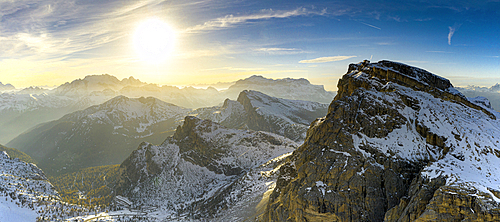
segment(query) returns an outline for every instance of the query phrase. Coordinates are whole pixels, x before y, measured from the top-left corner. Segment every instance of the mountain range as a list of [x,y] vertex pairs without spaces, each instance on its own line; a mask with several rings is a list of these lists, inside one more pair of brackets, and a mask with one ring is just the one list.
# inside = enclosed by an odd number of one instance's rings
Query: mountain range
[[[329,105],[312,101],[312,97],[320,99],[323,91],[304,80],[274,80],[275,89],[265,84],[271,80],[256,76],[237,82],[226,90],[204,89],[219,95],[239,90],[236,96],[220,98],[215,105],[194,109],[175,105],[153,97],[128,98],[114,87],[128,81],[135,86],[125,86],[132,91],[145,87],[159,87],[131,79],[115,81],[110,75],[104,77],[114,84],[88,87],[84,82],[74,83],[88,95],[76,99],[69,83],[55,95],[54,91],[41,94],[89,104],[107,98],[103,103],[66,114],[60,119],[38,125],[15,138],[6,145],[25,151],[40,167],[9,156],[8,152],[26,159],[22,152],[1,146],[0,161],[0,220],[64,220],[199,221],[500,221],[500,113],[494,110],[494,103],[482,96],[466,97],[446,79],[419,68],[385,60],[373,63],[366,61],[349,65],[347,73],[338,81],[338,92]],[[73,193],[75,183],[84,183],[84,178],[96,176],[79,174],[78,168],[121,162],[120,165],[87,168],[86,174],[105,169],[110,172],[98,174],[117,178],[97,178],[99,186],[115,199],[110,208],[87,207],[64,203],[43,172],[54,174],[76,171],[65,175],[58,185]],[[3,105],[22,110],[30,103],[15,104],[13,99]],[[199,98],[186,101],[192,104],[199,99],[208,105],[210,100],[199,93]],[[235,87],[256,85],[261,91]],[[300,100],[308,89],[311,93],[308,101]],[[34,94],[18,94],[30,96],[34,105],[38,99]],[[82,193],[78,203],[87,201]],[[40,91],[34,87],[25,91]],[[494,92],[495,86],[485,90]],[[98,190],[86,190],[95,194]]]
[[39,166],[51,175],[72,172],[83,168],[103,165],[120,164],[143,140],[153,144],[161,144],[167,137],[171,136],[187,115],[208,119],[233,129],[250,129],[270,132],[287,137],[298,142],[302,142],[310,122],[326,113],[327,105],[315,102],[274,98],[256,91],[244,91],[239,94],[238,101],[226,100],[223,106],[218,106],[193,110],[167,103],[152,97],[130,98],[123,96],[118,96],[102,104],[68,114],[57,120],[41,124],[25,132],[12,140],[7,145],[25,152],[37,160]]
[[500,111],[500,84],[496,84],[490,87],[469,86],[465,87],[457,87],[457,91],[458,90],[463,94],[468,97],[479,97],[488,98],[486,99],[490,102],[491,108],[492,108],[497,111]]
[[[35,87],[31,87],[16,91],[11,91],[0,94],[0,143],[6,144],[21,133],[41,123],[58,119],[69,113],[87,108],[91,106],[101,104],[117,96],[122,95],[133,98],[146,97],[153,97],[183,107],[194,109],[219,105],[227,98],[236,99],[243,88],[249,90],[257,90],[272,96],[288,99],[295,99],[328,103],[336,94],[324,90],[323,86],[313,85],[304,79],[289,79],[277,80],[269,79],[259,76],[255,76],[235,82],[228,90],[219,91],[212,87],[202,89],[190,87],[160,86],[153,84],[148,84],[131,77],[120,80],[113,76],[105,74],[103,75],[92,75],[63,84],[56,88],[51,90]],[[272,87],[273,83],[277,87]]]

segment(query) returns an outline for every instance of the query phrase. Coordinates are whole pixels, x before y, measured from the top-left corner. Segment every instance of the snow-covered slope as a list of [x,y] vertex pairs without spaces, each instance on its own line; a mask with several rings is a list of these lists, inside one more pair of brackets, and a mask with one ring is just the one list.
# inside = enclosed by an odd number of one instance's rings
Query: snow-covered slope
[[161,86],[151,84],[138,87],[128,86],[119,91],[120,94],[131,97],[146,96],[152,96],[171,103],[181,106],[189,108],[195,108],[218,105],[224,98],[221,93],[214,88],[210,87],[206,89],[202,89],[190,87],[180,88],[173,86]]
[[[231,194],[223,192],[241,177],[267,161],[283,154],[293,151],[298,146],[295,142],[280,136],[263,132],[229,129],[211,121],[189,116],[185,118],[184,124],[177,129],[175,134],[159,146],[144,143],[136,150],[121,164],[121,182],[117,189],[117,195],[127,196],[136,205],[157,207],[159,211],[169,213],[168,217],[177,217],[200,210],[209,211],[213,214],[217,212],[218,207],[206,208],[214,203],[208,200],[216,195],[222,198]],[[259,188],[262,192],[266,190]]]
[[189,114],[202,119],[209,119],[227,127],[239,129],[250,129],[270,132],[287,137],[298,142],[302,142],[306,136],[305,134],[311,122],[320,117],[325,116],[328,105],[316,102],[284,99],[269,96],[261,92],[249,90],[244,90],[239,94],[237,102],[226,98],[222,107],[217,107],[201,108],[193,111]]
[[51,96],[46,93],[38,94],[30,94],[18,93],[20,94],[12,93],[2,93],[0,96],[0,112],[10,111],[23,112],[32,111],[36,109],[47,108],[60,108],[65,107],[71,104],[75,100],[67,97]]
[[43,171],[33,164],[26,163],[16,158],[12,160],[5,151],[0,151],[0,221],[44,221],[49,220],[53,221],[68,218],[71,213],[74,216],[86,210],[82,207],[71,205],[60,201],[59,195],[48,181]]
[[182,119],[190,110],[167,103],[152,97],[144,98],[128,98],[124,96],[118,96],[100,105],[93,106],[84,110],[68,114],[57,120],[42,124],[22,134],[11,141],[8,145],[25,152],[38,161],[40,167],[50,174],[75,170],[86,167],[102,165],[115,164],[122,162],[136,146],[145,140],[158,144],[162,142],[166,136],[171,135]]
[[77,110],[77,108],[73,106],[75,100],[71,98],[63,96],[55,96],[44,93],[38,94],[28,94],[11,92],[0,94],[0,143],[6,143],[24,131],[40,123],[47,121],[56,119],[61,117],[69,112]]

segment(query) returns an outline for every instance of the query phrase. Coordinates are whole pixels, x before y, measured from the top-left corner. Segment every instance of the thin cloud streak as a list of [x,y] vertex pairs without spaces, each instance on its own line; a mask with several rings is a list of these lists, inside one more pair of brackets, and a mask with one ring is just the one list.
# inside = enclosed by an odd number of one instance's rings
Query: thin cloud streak
[[376,29],[380,30],[382,29],[378,27],[367,23],[361,22],[359,22],[365,25]]
[[268,54],[271,55],[288,55],[305,53],[309,53],[311,52],[300,50],[302,49],[294,48],[258,48],[253,50],[255,51],[255,52]]
[[450,54],[455,52],[440,51],[427,51],[425,52],[434,53],[443,53]]
[[202,31],[208,31],[221,29],[226,28],[234,27],[234,26],[256,20],[264,20],[276,18],[285,18],[301,16],[312,15],[322,15],[326,14],[326,10],[318,11],[311,11],[304,8],[298,8],[291,11],[275,11],[271,9],[267,10],[262,10],[258,13],[254,14],[239,16],[235,16],[231,14],[224,17],[217,18],[206,22],[203,24],[188,28],[186,30],[187,33],[196,33]]
[[346,60],[351,58],[358,57],[356,56],[333,56],[331,57],[320,57],[315,59],[307,60],[302,60],[298,62],[300,63],[322,63],[338,61]]

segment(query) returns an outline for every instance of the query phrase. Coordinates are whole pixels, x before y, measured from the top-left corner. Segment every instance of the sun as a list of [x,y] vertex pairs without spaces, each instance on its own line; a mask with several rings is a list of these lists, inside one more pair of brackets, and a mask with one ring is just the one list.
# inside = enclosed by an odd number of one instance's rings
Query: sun
[[141,59],[147,62],[154,63],[160,63],[166,60],[170,56],[173,51],[175,44],[175,32],[168,24],[161,20],[157,18],[150,18],[140,23],[136,29],[133,38],[133,44],[136,51]]

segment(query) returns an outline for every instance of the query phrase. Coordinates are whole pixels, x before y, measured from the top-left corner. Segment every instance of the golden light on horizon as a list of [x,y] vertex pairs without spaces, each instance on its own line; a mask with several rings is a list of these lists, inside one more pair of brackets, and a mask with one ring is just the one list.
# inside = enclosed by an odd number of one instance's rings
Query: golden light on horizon
[[133,44],[136,51],[140,59],[149,63],[160,63],[165,61],[172,53],[174,49],[175,45],[175,31],[165,22],[157,18],[150,18],[140,23],[136,29],[133,38]]

